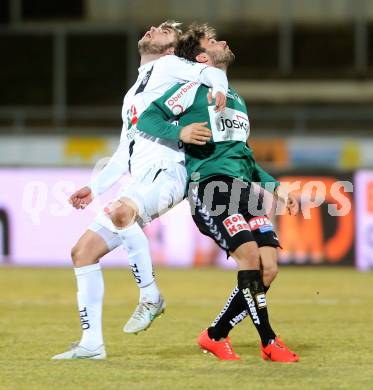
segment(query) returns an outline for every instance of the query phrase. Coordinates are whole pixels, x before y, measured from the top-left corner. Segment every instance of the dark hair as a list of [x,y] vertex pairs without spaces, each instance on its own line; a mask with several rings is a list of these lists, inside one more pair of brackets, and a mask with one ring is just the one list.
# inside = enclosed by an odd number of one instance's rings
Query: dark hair
[[206,38],[210,39],[212,38],[216,39],[216,33],[214,29],[206,24],[199,24],[195,23],[190,25],[187,31],[181,36],[177,45],[175,49],[175,54],[180,57],[184,58],[191,61],[196,61],[196,56],[206,51],[201,46],[201,39]]

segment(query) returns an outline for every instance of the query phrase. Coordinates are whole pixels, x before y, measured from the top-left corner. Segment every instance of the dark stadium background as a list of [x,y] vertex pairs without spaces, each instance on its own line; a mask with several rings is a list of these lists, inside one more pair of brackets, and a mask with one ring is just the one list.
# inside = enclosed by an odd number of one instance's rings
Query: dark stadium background
[[[182,1],[121,1],[75,0],[50,2],[45,0],[3,0],[0,4],[0,179],[4,169],[13,169],[15,177],[22,177],[22,168],[61,169],[68,166],[86,170],[87,174],[98,159],[111,154],[120,135],[122,97],[135,79],[138,65],[137,41],[148,27],[170,17],[180,20],[186,25],[194,20],[207,21],[217,27],[220,38],[228,41],[238,58],[228,73],[231,82],[245,98],[251,116],[252,146],[259,162],[274,175],[302,176],[312,171],[312,175],[322,177],[326,171],[336,177],[349,177],[353,183],[360,170],[373,169],[373,160],[370,156],[373,144],[373,3],[362,0],[295,1],[289,0],[235,1],[190,1],[188,6]],[[363,253],[370,250],[369,230],[373,220],[365,201],[369,198],[369,186],[373,177],[373,170],[361,183],[352,208],[354,224],[362,225],[363,233],[355,235],[348,253],[332,264],[357,264],[365,270],[372,266],[371,259],[355,255],[357,248]],[[17,237],[18,228],[8,205],[2,204],[0,195],[0,205],[9,220],[3,224],[2,262],[27,264],[28,258],[19,259],[12,249],[14,240],[27,243],[27,237]],[[328,238],[339,220],[323,217],[323,232]],[[305,247],[302,263],[312,264],[311,254]],[[162,244],[162,227],[153,236]],[[66,242],[66,265],[70,264],[68,253],[70,242]],[[2,191],[13,191],[10,182]],[[298,263],[290,257],[285,263]],[[326,258],[320,263],[330,264]],[[52,150],[63,150],[59,155]]]
[[[372,389],[373,226],[373,0],[0,0],[0,389],[137,389],[214,390],[241,389]],[[229,79],[246,101],[251,120],[251,145],[258,161],[268,172],[284,181],[308,183],[314,179],[327,188],[326,201],[311,210],[312,219],[282,215],[273,218],[284,249],[279,252],[280,272],[267,294],[271,322],[286,344],[300,356],[300,363],[289,365],[261,361],[257,334],[247,318],[230,333],[235,351],[242,357],[239,361],[221,362],[199,350],[196,337],[218,314],[236,282],[235,264],[210,241],[199,234],[184,203],[146,227],[158,284],[167,303],[166,313],[137,337],[121,331],[138,301],[138,290],[127,266],[126,253],[120,249],[102,259],[105,283],[103,330],[108,357],[106,361],[51,361],[52,356],[67,349],[81,334],[76,304],[76,284],[69,251],[100,209],[115,195],[119,185],[84,211],[73,210],[66,199],[76,188],[86,184],[96,163],[114,152],[120,138],[122,97],[136,79],[138,63],[137,41],[148,28],[167,19],[177,19],[187,25],[193,21],[208,22],[217,28],[220,38],[226,40],[238,58],[229,71]],[[330,193],[331,183],[340,180],[353,183],[354,192],[341,192],[351,203],[351,211],[342,217],[329,216],[328,205],[336,203]],[[322,200],[322,193],[301,202],[306,213],[312,201]]]

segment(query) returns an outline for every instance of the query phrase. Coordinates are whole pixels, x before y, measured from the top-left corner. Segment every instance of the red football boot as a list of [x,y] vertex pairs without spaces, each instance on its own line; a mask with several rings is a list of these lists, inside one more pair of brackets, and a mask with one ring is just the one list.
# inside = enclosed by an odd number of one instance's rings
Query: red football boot
[[211,353],[221,360],[239,360],[240,358],[234,351],[229,337],[221,341],[215,341],[209,337],[207,329],[205,329],[199,336],[197,341],[201,349],[207,352],[207,351]]
[[293,352],[288,349],[280,338],[276,337],[276,339],[265,347],[261,346],[261,353],[263,360],[269,360],[277,362],[290,363],[299,362],[299,356]]

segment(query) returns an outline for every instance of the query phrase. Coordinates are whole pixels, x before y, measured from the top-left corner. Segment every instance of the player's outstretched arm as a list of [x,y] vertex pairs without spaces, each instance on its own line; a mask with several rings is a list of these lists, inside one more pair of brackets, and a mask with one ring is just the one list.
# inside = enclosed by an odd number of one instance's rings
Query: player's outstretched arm
[[298,213],[300,208],[299,203],[294,193],[290,192],[289,191],[285,185],[280,185],[280,186],[276,188],[275,195],[276,197],[286,205],[287,212],[291,215],[297,215]]
[[290,215],[296,215],[299,213],[300,207],[299,203],[294,193],[289,193],[287,207],[288,211]]
[[220,69],[208,65],[190,61],[173,55],[165,56],[159,61],[163,61],[168,77],[173,77],[177,81],[194,81],[211,87],[211,98],[215,99],[216,111],[224,111],[226,104],[226,97],[228,89],[228,81],[226,73]]
[[210,130],[206,126],[208,122],[193,123],[184,127],[167,122],[171,117],[155,103],[152,103],[147,110],[143,112],[138,121],[137,126],[138,130],[153,136],[165,139],[180,140],[187,144],[204,145],[208,142],[212,134]]
[[200,86],[194,83],[189,83],[182,85],[179,84],[173,87],[162,96],[150,105],[141,115],[136,125],[138,130],[153,136],[165,139],[176,140],[180,140],[186,143],[198,145],[203,145],[207,143],[212,135],[211,131],[206,126],[209,122],[192,123],[184,127],[174,123],[193,105],[193,103]]
[[79,209],[83,209],[91,203],[93,199],[93,195],[91,189],[87,186],[86,186],[76,191],[70,196],[69,201],[69,202],[74,208]]
[[93,177],[90,184],[79,189],[70,196],[69,201],[75,209],[84,209],[93,201],[94,197],[103,193],[113,185],[124,175],[128,172],[129,148],[128,142],[125,140],[121,141],[116,151],[105,165],[103,169],[100,170],[98,174]]
[[212,135],[211,131],[206,126],[209,122],[201,122],[199,123],[193,123],[189,125],[182,128],[180,132],[180,140],[187,144],[204,145],[209,141]]
[[106,191],[114,185],[124,175],[129,172],[129,144],[126,138],[123,138],[120,143],[117,149],[102,169],[98,173],[94,175],[89,186],[92,191],[94,196],[100,195]]
[[291,215],[297,215],[299,211],[299,203],[297,199],[294,194],[288,191],[287,188],[278,181],[261,167],[259,164],[255,163],[254,176],[253,181],[260,183],[261,186],[267,190],[274,191],[273,192],[277,199],[278,199],[286,205],[287,212]]
[[256,162],[255,163],[253,175],[253,181],[258,183],[265,189],[270,192],[275,192],[276,188],[280,186],[280,182],[279,182],[272,176],[267,172]]
[[182,126],[176,125],[169,122],[173,117],[172,113],[168,112],[165,110],[161,109],[157,102],[153,102],[140,116],[136,126],[139,131],[143,132],[152,136],[161,138],[166,139],[175,140],[179,140],[179,136]]
[[[215,94],[215,111],[218,112],[223,112],[226,106],[226,95],[225,95],[221,92],[219,92]],[[214,97],[211,89],[209,89],[209,91],[207,95],[208,103],[210,106],[213,102]]]

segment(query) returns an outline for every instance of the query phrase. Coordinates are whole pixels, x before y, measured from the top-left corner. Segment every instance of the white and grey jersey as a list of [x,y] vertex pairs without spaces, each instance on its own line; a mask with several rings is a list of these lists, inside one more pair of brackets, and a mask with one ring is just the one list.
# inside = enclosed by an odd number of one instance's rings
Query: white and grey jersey
[[171,87],[176,83],[181,81],[196,80],[204,79],[205,82],[212,82],[211,78],[215,79],[216,89],[226,93],[224,76],[222,78],[221,71],[204,65],[187,61],[179,58],[173,55],[167,55],[157,60],[147,64],[139,68],[139,77],[124,99],[122,111],[123,127],[121,140],[125,136],[129,143],[130,164],[131,174],[136,176],[142,172],[144,168],[152,164],[156,161],[163,160],[179,162],[184,161],[184,153],[177,141],[169,141],[154,137],[138,131],[135,125],[142,112],[155,100],[161,96]]
[[[191,81],[195,81],[212,87],[213,96],[218,92],[228,93],[228,81],[225,73],[219,69],[202,64],[188,61],[173,55],[167,55],[139,67],[139,74],[135,83],[125,95],[122,108],[122,116],[123,124],[121,136],[121,144],[113,157],[119,161],[109,161],[108,166],[112,168],[106,174],[105,167],[98,177],[100,182],[95,184],[98,193],[104,192],[112,181],[104,177],[108,175],[118,176],[118,174],[125,174],[129,169],[133,177],[140,177],[146,168],[158,161],[169,161],[180,162],[184,161],[184,152],[180,149],[177,141],[165,141],[138,131],[135,126],[140,115],[152,102],[160,97],[176,83]],[[117,174],[113,175],[113,167],[118,170]],[[101,186],[101,181],[106,184]]]

